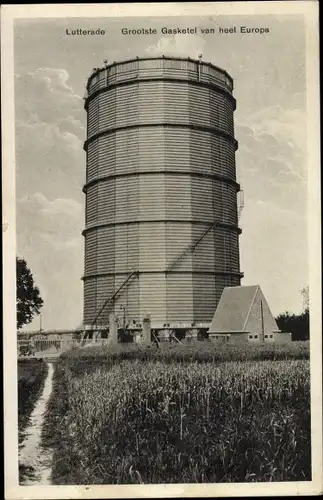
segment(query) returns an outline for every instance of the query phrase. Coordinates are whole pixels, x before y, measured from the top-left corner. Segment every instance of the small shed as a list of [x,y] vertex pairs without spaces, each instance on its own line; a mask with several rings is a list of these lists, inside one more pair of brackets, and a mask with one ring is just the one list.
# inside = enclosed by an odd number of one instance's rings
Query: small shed
[[279,328],[259,285],[246,286],[226,287],[223,291],[208,332],[210,339],[215,341],[256,342],[285,342],[291,340],[291,334],[280,332]]

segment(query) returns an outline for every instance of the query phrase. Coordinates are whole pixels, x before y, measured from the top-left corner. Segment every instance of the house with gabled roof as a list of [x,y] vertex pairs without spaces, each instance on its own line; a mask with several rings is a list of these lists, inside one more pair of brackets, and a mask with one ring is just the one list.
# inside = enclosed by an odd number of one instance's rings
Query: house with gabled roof
[[209,339],[219,341],[229,341],[272,342],[286,342],[291,340],[291,334],[281,332],[259,285],[253,285],[251,286],[242,286],[228,287],[224,288],[219,303],[208,331]]

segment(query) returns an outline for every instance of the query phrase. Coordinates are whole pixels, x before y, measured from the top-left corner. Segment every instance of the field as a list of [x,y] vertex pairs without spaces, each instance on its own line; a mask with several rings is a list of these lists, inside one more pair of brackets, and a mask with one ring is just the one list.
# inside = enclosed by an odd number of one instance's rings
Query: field
[[23,433],[28,424],[30,416],[37,400],[43,388],[48,369],[46,364],[39,360],[20,360],[18,363],[18,417],[19,439],[19,444],[23,438]]
[[282,346],[249,346],[244,347],[204,345],[198,346],[169,346],[165,348],[124,346],[112,350],[97,348],[76,349],[64,355],[56,366],[53,393],[48,405],[43,433],[43,442],[54,449],[53,484],[129,484],[152,483],[298,481],[311,480],[310,419],[310,384],[308,347],[305,343]]

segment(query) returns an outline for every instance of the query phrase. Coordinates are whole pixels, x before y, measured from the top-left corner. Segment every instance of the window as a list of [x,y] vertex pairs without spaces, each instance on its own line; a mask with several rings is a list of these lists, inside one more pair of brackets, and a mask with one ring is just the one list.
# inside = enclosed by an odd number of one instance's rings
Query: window
[[264,338],[268,338],[268,335],[265,335]]
[[249,339],[252,339],[254,337],[251,335],[249,335]]
[[273,338],[273,335],[270,335],[270,338]]
[[257,339],[258,337],[258,335],[255,335],[254,338]]

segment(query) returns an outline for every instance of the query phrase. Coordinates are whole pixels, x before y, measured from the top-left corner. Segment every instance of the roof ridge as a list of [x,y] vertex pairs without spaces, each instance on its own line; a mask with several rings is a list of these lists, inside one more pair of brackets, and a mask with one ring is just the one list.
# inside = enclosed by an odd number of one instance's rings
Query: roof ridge
[[252,300],[247,314],[246,319],[243,326],[243,329],[244,331],[249,317],[250,315],[251,310],[254,303],[255,299],[257,293],[260,288],[260,286],[258,285],[254,285],[256,288],[256,290]]

